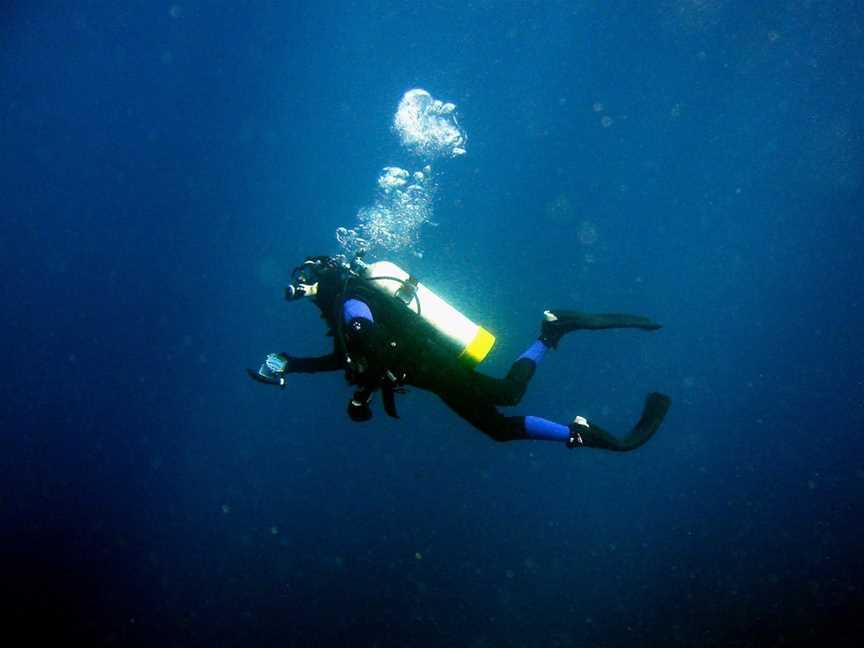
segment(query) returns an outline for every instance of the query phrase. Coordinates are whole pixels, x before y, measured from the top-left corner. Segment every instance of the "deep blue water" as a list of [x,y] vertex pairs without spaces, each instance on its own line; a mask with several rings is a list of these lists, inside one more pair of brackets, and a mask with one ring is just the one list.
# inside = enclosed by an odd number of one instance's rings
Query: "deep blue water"
[[[4,628],[112,645],[335,645],[422,646],[823,645],[829,628],[848,646],[862,629],[864,445],[861,258],[864,241],[864,10],[853,0],[754,3],[716,0],[461,2],[88,2],[44,3],[33,0],[0,8],[0,255],[4,373],[0,411],[0,524]],[[303,256],[338,251],[333,233],[373,199],[376,174],[386,164],[411,164],[389,127],[401,94],[416,86],[456,105],[469,138],[467,156],[438,165],[434,221],[423,233],[423,255],[399,260],[497,334],[499,343],[484,369],[499,375],[536,335],[540,312],[548,306],[645,313],[666,324],[659,333],[603,332],[574,334],[544,361],[519,411],[565,422],[582,413],[616,431],[630,427],[648,390],[668,392],[674,404],[658,436],[637,452],[619,456],[537,442],[495,444],[420,391],[400,398],[401,419],[356,426],[343,413],[350,391],[340,375],[294,376],[284,393],[254,384],[242,372],[272,350],[316,356],[329,348],[313,306],[282,302],[280,289]]]

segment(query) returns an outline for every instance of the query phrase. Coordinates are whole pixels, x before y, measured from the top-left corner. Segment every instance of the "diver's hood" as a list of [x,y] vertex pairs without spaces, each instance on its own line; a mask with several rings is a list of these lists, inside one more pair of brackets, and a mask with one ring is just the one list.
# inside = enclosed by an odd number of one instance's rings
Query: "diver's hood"
[[327,281],[341,276],[347,266],[343,257],[336,256],[310,256],[305,259],[302,264],[293,269],[291,282],[285,289],[285,299],[291,301],[306,297],[313,297],[317,295],[322,281]]

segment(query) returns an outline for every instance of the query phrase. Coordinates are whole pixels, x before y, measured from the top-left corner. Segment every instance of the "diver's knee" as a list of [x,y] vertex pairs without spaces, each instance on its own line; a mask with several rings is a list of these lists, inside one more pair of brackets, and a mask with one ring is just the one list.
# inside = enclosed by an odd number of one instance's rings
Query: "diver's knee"
[[524,423],[524,417],[519,416],[513,417],[502,417],[495,426],[483,430],[490,438],[499,443],[508,442],[527,438]]
[[503,391],[501,405],[506,406],[516,406],[521,402],[526,390],[526,385],[522,384],[512,384],[512,382],[504,392]]
[[505,407],[512,407],[517,405],[521,402],[522,394],[515,394],[505,393],[499,404]]

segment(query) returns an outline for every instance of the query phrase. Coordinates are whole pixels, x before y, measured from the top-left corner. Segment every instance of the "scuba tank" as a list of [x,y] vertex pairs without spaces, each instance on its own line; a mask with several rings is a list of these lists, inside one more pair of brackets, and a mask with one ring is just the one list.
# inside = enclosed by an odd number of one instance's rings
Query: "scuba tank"
[[489,331],[475,323],[414,277],[392,262],[380,261],[369,264],[355,259],[354,266],[367,285],[381,295],[400,303],[423,320],[447,346],[451,348],[466,365],[473,367],[482,362],[497,341]]

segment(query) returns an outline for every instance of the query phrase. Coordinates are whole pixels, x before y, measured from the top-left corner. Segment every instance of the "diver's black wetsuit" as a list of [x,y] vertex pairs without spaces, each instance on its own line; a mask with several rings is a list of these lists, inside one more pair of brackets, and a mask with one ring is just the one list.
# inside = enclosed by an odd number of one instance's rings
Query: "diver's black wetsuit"
[[[524,416],[505,416],[499,412],[496,406],[515,406],[520,402],[528,384],[535,371],[536,365],[532,360],[520,357],[512,366],[506,377],[501,379],[491,377],[465,367],[453,357],[430,348],[424,356],[403,359],[400,363],[404,373],[404,385],[414,387],[435,393],[457,414],[497,441],[507,441],[524,438]],[[325,356],[306,358],[291,357],[287,373],[311,373],[348,369],[344,354],[334,353]]]
[[508,441],[526,438],[525,416],[505,416],[498,410],[498,406],[514,406],[519,404],[536,369],[536,360],[521,356],[515,361],[504,378],[495,378],[466,367],[456,358],[430,346],[427,351],[413,362],[409,360],[407,384],[435,393],[457,414],[496,441]]
[[[540,360],[548,349],[557,345],[558,336],[552,340],[541,337],[515,361],[504,378],[494,378],[467,367],[425,332],[420,318],[388,321],[402,316],[383,305],[381,317],[375,312],[380,298],[367,290],[339,290],[335,295],[325,287],[316,301],[334,336],[334,353],[316,358],[291,358],[285,373],[306,373],[344,369],[348,380],[359,387],[349,406],[349,415],[353,406],[362,407],[368,414],[354,420],[369,420],[368,403],[376,390],[382,390],[387,411],[395,417],[392,396],[404,384],[435,393],[457,414],[496,441],[535,439],[565,441],[570,447],[585,446],[616,450],[631,450],[646,442],[659,426],[669,405],[668,397],[657,394],[650,394],[642,418],[628,437],[617,439],[583,418],[577,416],[578,425],[564,426],[538,417],[506,416],[498,410],[498,406],[514,406],[520,402]],[[569,312],[568,329],[641,328],[651,330],[659,327],[645,318],[623,315],[591,315]]]

